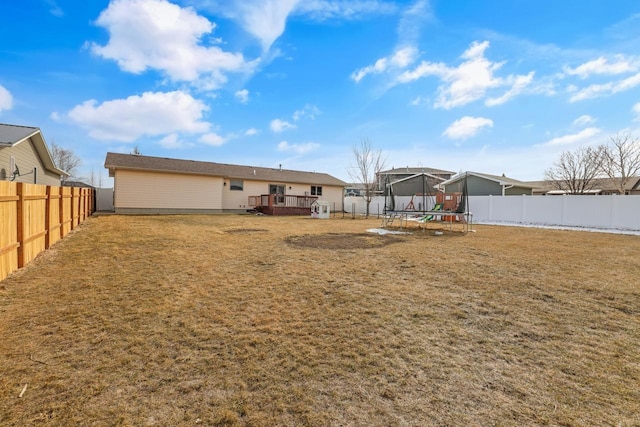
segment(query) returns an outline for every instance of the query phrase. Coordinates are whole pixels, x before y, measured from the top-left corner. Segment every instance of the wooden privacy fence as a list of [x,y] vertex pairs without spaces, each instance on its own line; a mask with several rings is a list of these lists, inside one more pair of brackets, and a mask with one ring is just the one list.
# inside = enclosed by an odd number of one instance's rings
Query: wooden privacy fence
[[28,264],[41,252],[47,249],[75,228],[93,213],[95,193],[93,189],[85,188],[48,186],[0,181],[0,280],[4,279],[12,272]]

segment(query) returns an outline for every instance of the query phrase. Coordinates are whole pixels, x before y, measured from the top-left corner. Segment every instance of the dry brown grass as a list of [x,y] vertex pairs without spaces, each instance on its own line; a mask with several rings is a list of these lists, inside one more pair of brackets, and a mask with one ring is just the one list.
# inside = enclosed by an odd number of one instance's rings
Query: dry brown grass
[[478,226],[476,233],[435,236],[428,232],[391,236],[363,235],[367,228],[379,226],[379,220],[285,218],[217,215],[211,216],[94,217],[27,267],[0,283],[0,425],[136,425],[289,426],[568,425],[640,425],[640,238],[636,236],[519,228]]

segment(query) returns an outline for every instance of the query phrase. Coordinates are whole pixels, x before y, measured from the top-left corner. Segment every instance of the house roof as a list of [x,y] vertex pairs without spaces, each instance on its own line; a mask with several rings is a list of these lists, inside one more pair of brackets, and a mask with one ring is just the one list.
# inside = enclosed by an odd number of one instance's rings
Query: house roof
[[400,174],[404,175],[409,174],[413,175],[421,173],[425,173],[433,175],[439,175],[446,174],[451,175],[455,174],[455,172],[438,169],[426,167],[410,167],[406,167],[396,168],[389,169],[391,170],[380,171],[379,174],[394,175]]
[[[532,181],[527,183],[531,185],[537,190],[548,193],[554,194],[554,192],[559,194],[563,191],[558,191],[556,186],[550,181]],[[594,189],[600,192],[605,191],[616,191],[617,189],[613,179],[609,178],[598,178]],[[637,189],[640,189],[640,177],[631,177],[625,185],[625,190],[629,191]]]
[[64,176],[69,176],[68,173],[56,167],[40,129],[36,127],[23,126],[6,124],[0,124],[0,148],[6,148],[15,146],[28,139],[31,138],[37,153],[45,168],[54,173]]
[[4,124],[0,124],[0,145],[11,146],[28,138],[38,132],[39,132],[39,129],[34,127],[23,126]]
[[431,178],[435,180],[443,182],[445,179],[441,177],[433,175],[429,173],[423,172],[419,173],[417,173],[413,175],[396,180],[392,182],[391,183],[391,184],[395,184],[414,179],[417,177],[423,176],[429,178]]
[[110,176],[117,169],[200,175],[217,176],[232,179],[239,179],[306,184],[336,186],[343,187],[348,184],[343,181],[325,173],[310,172],[270,168],[236,165],[200,161],[166,158],[128,154],[113,153],[109,152],[106,156],[104,167],[109,169]]
[[525,188],[536,188],[536,186],[532,185],[528,182],[525,182],[504,176],[500,176],[476,172],[468,171],[456,175],[438,185],[442,186],[453,183],[469,175],[475,176],[499,183],[500,185],[507,186],[515,186]]

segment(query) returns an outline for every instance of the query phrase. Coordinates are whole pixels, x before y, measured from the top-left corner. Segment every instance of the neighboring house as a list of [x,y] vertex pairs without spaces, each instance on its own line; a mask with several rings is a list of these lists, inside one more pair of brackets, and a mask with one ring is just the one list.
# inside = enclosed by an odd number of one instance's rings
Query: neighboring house
[[464,183],[466,177],[467,189],[468,196],[482,196],[493,195],[498,196],[521,195],[533,195],[534,186],[529,183],[506,177],[474,172],[465,172],[454,176],[438,185],[439,190],[448,193],[462,193]]
[[66,180],[64,184],[64,186],[71,187],[85,188],[96,189],[96,187],[81,181],[74,181]]
[[324,173],[308,172],[289,170],[166,158],[127,154],[107,153],[105,163],[109,176],[114,178],[114,208],[117,213],[208,213],[241,212],[256,208],[270,214],[310,214],[311,203],[319,198],[330,203],[333,210],[343,210],[343,190],[347,183]]
[[364,184],[356,183],[348,183],[344,189],[344,196],[347,197],[357,197],[364,196],[366,192],[366,187]]
[[66,172],[56,167],[39,128],[4,124],[0,124],[0,180],[5,180],[54,186],[60,186],[62,177],[69,176]]
[[[424,174],[439,179],[440,182],[448,179],[455,175],[455,172],[432,168],[424,167],[407,167],[401,168],[393,168],[389,170],[381,171],[376,175],[378,191],[384,194],[385,190],[385,185],[391,183],[404,180],[408,178],[415,178]],[[417,193],[410,194],[402,194],[410,196]],[[394,193],[396,189],[394,185]],[[422,190],[416,191],[421,192]]]
[[444,178],[427,173],[419,173],[414,175],[409,176],[393,181],[389,183],[393,190],[393,195],[396,196],[433,195],[437,194],[437,186],[446,180]]
[[[594,187],[582,194],[593,195],[599,195],[620,194],[612,178],[601,178],[596,180]],[[534,186],[534,195],[561,195],[570,194],[568,191],[559,190],[557,185],[550,181],[533,181],[527,183]],[[640,195],[640,177],[631,177],[628,181],[625,187],[625,194],[630,195]]]

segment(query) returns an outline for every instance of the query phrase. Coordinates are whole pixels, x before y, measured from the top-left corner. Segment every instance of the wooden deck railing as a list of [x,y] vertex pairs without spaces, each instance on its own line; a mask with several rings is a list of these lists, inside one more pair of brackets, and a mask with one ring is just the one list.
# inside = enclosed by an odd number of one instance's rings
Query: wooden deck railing
[[312,203],[319,197],[313,196],[304,196],[288,195],[268,194],[270,195],[249,196],[248,206],[259,208],[262,207],[287,207],[306,208],[310,208]]

